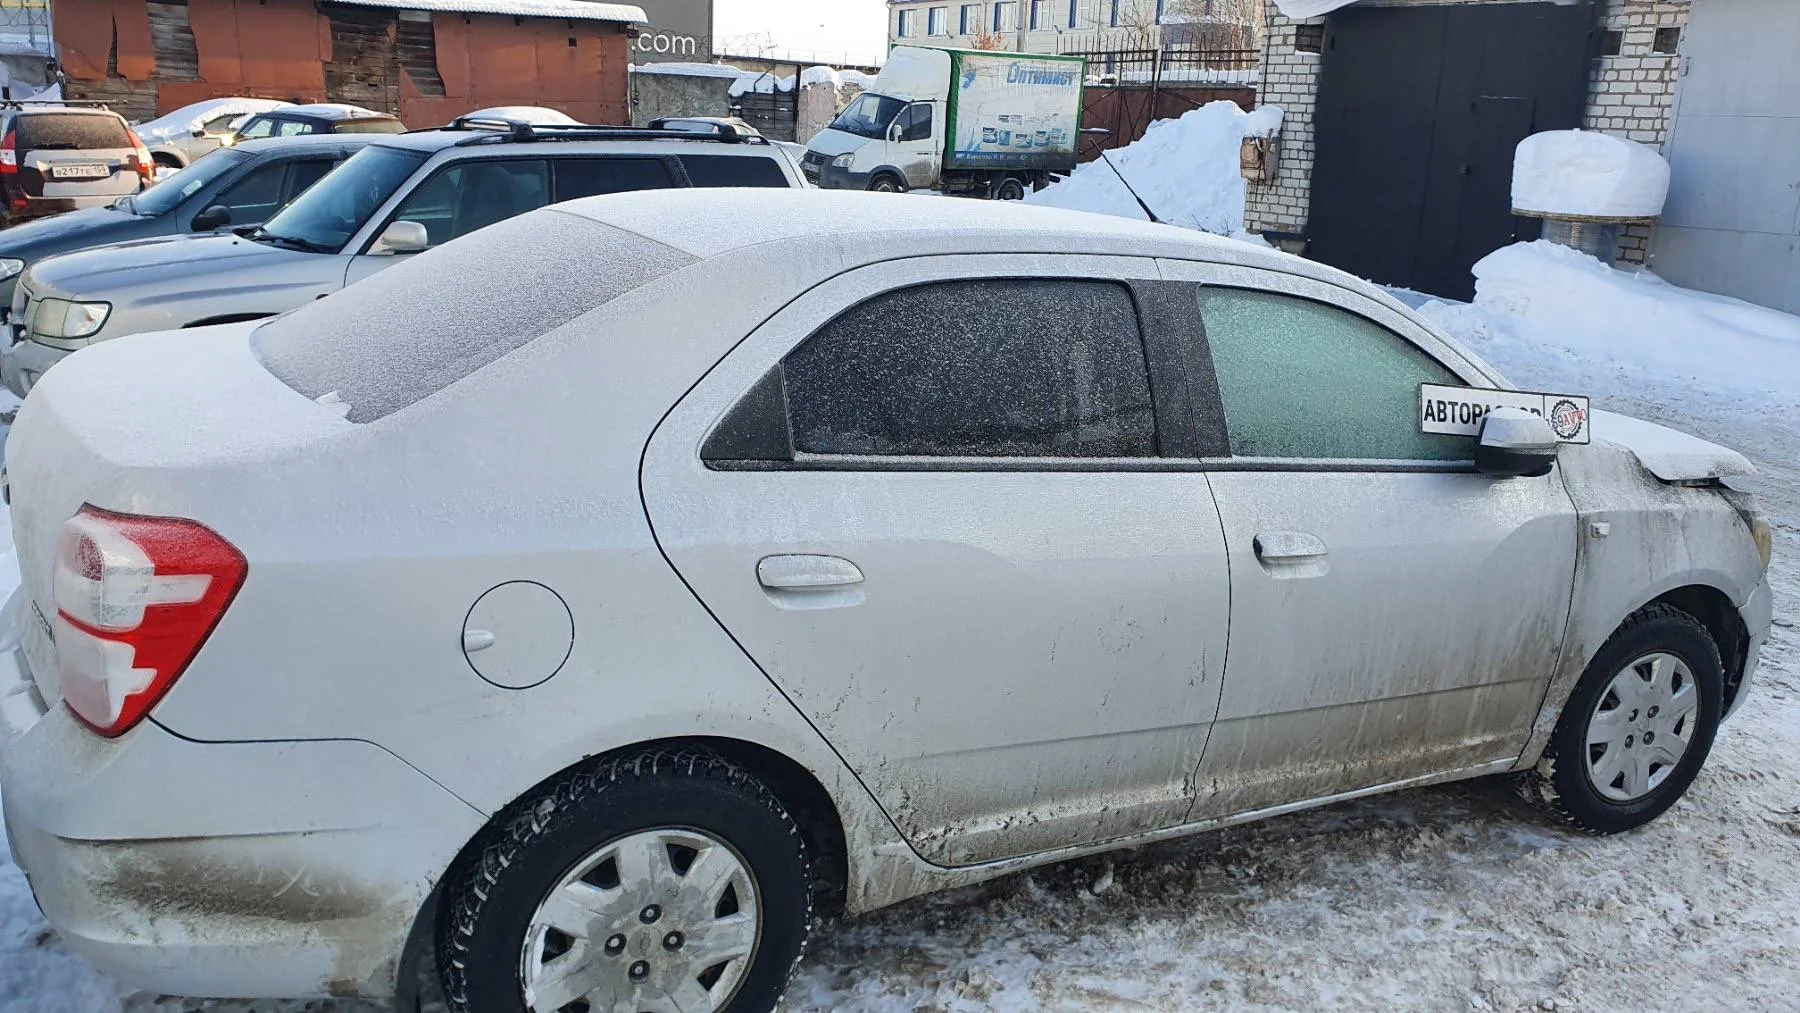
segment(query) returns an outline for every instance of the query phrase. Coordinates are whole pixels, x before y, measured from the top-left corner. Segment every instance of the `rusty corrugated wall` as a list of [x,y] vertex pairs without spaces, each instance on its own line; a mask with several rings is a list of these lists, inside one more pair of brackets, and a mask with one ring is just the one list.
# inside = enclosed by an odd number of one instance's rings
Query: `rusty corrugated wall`
[[131,119],[149,118],[207,98],[241,95],[302,101],[341,101],[395,113],[411,126],[428,126],[486,105],[549,105],[590,123],[629,123],[628,39],[621,24],[487,15],[419,14],[333,5],[322,9],[309,0],[57,0],[56,34],[71,98],[104,100]]

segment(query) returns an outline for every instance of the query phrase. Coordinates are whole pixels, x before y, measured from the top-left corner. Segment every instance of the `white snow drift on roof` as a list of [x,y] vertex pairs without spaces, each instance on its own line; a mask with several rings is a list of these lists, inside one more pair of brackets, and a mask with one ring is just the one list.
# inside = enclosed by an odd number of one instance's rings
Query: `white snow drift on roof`
[[1276,0],[1277,7],[1282,14],[1290,18],[1301,19],[1316,17],[1332,12],[1349,5],[1356,0]]
[[265,112],[292,105],[286,101],[239,97],[229,97],[208,100],[188,105],[162,117],[136,125],[134,129],[141,139],[151,144],[170,141],[189,135],[209,121],[225,115],[241,116]]
[[855,86],[863,90],[872,89],[877,77],[862,72],[851,70],[842,70],[822,65],[806,68],[802,74],[800,83],[802,87],[823,84],[841,89],[847,85]]
[[1145,206],[1163,223],[1224,235],[1239,233],[1244,229],[1246,190],[1239,157],[1243,138],[1278,130],[1283,114],[1279,107],[1264,107],[1249,115],[1229,101],[1216,101],[1176,119],[1154,122],[1141,140],[1081,167],[1065,181],[1027,197],[1029,203],[1149,221]]
[[1800,318],[1742,301],[1673,286],[1647,271],[1619,271],[1575,250],[1543,241],[1503,248],[1475,265],[1476,297],[1472,305],[1429,302],[1420,311],[1489,359],[1526,364],[1526,374],[1511,380],[1530,389],[1554,389],[1570,375],[1616,379],[1616,389],[1571,392],[1644,397],[1644,378],[1653,378],[1657,401],[1709,402],[1716,398],[1741,398],[1769,410],[1792,411],[1800,399]]
[[575,20],[603,21],[630,24],[648,24],[648,19],[642,7],[613,3],[591,2],[587,0],[339,0],[346,5],[468,14],[494,14],[519,17],[542,17]]
[[287,111],[299,114],[345,119],[386,116],[387,114],[367,108],[341,103],[312,103],[288,107]]
[[631,67],[632,72],[636,74],[666,75],[700,77],[709,77],[735,80],[747,73],[737,68],[719,64],[684,62],[666,62],[664,63],[638,64]]
[[1608,134],[1576,130],[1542,132],[1525,139],[1516,150],[1512,191],[1513,208],[1542,215],[1624,218],[1655,217],[1662,213],[1670,185],[1670,165],[1652,147]]
[[465,118],[505,119],[533,124],[556,125],[573,125],[579,122],[562,111],[547,107],[529,106],[504,106],[486,108],[465,114]]

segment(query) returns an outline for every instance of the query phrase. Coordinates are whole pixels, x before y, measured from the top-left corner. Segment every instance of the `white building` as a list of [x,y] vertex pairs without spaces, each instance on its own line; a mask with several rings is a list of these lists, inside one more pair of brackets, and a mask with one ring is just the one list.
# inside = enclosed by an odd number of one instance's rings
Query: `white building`
[[994,49],[1039,53],[1155,50],[1181,44],[1204,45],[1216,49],[1257,48],[1256,30],[1262,15],[1261,3],[1241,0],[977,0],[889,0],[889,39],[891,44]]

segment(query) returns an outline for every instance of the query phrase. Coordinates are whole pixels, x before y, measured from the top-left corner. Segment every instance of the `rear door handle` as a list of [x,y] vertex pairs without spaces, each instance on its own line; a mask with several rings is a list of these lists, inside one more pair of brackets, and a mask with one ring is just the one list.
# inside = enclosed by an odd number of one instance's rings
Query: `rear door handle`
[[1257,535],[1254,541],[1255,552],[1260,559],[1267,562],[1300,562],[1321,559],[1329,554],[1328,548],[1322,540],[1310,534],[1295,532],[1271,532]]
[[839,557],[822,555],[776,555],[761,559],[756,567],[759,581],[765,589],[779,591],[828,591],[862,584],[865,576],[853,562]]

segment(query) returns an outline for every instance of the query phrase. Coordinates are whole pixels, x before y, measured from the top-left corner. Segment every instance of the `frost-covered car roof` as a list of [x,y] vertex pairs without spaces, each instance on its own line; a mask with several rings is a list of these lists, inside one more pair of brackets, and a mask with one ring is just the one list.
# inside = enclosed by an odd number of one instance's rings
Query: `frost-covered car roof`
[[341,103],[313,103],[315,104],[289,105],[277,110],[270,110],[286,115],[294,115],[317,119],[338,120],[377,118],[393,118],[389,114],[374,110]]
[[235,97],[208,100],[191,104],[159,118],[141,123],[133,127],[139,136],[147,142],[153,143],[170,141],[189,134],[213,119],[227,115],[247,116],[291,107],[291,103],[275,100]]

